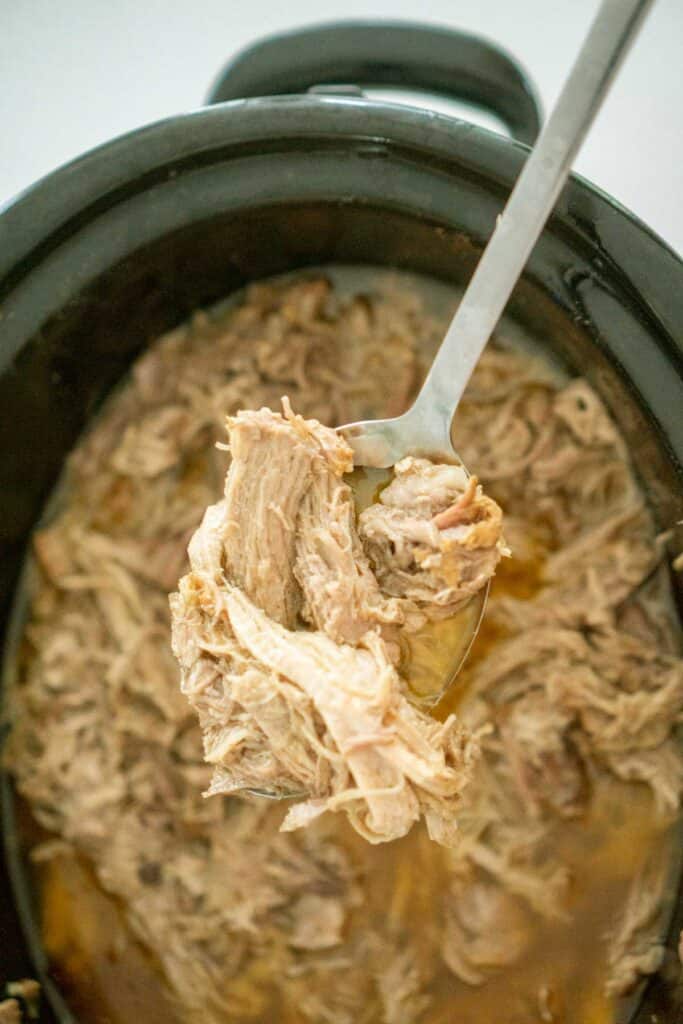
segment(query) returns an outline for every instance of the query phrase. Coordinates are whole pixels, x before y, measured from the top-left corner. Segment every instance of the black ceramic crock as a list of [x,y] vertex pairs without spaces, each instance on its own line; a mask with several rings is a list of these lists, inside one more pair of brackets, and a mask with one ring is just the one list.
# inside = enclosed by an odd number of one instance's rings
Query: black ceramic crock
[[[539,129],[540,115],[533,90],[512,58],[476,37],[417,25],[356,23],[318,27],[264,40],[228,65],[203,109],[156,123],[104,145],[55,172],[12,202],[0,216],[0,610],[4,624],[29,534],[72,446],[106,394],[146,345],[197,307],[223,297],[253,279],[310,265],[341,263],[382,265],[415,271],[460,284],[467,280]],[[683,265],[661,240],[614,200],[574,176],[565,189],[507,310],[573,372],[584,374],[603,396],[626,438],[661,529],[683,518]],[[36,974],[45,986],[44,1020],[70,1020],[40,951],[13,833],[11,787],[4,779],[5,863],[0,872],[0,979]],[[347,84],[408,87],[467,100],[496,113],[519,142],[423,109],[371,101]],[[679,968],[674,951],[683,920],[679,898],[663,971],[650,983],[634,1020],[643,1024],[683,1021]]]

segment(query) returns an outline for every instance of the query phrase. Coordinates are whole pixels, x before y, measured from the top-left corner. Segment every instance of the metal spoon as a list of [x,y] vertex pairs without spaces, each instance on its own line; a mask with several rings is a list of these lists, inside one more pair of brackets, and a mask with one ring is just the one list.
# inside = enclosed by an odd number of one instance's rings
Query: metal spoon
[[[398,418],[362,421],[338,427],[353,449],[355,467],[389,468],[406,455],[425,456],[437,461],[461,463],[451,439],[451,424],[466,385],[490,337],[565,182],[575,156],[644,17],[654,0],[604,0],[557,102],[515,186],[455,314],[419,394],[410,409]],[[485,605],[487,591],[471,599],[479,604],[470,618],[470,637],[458,637],[458,654],[451,671],[431,700],[437,700],[454,679],[477,633]],[[305,795],[264,790],[250,790],[252,794],[277,800]]]

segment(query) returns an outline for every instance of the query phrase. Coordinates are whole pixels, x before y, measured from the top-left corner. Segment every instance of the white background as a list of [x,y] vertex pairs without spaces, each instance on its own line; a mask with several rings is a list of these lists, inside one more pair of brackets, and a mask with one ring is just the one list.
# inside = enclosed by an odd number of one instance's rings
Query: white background
[[[552,105],[599,3],[595,0],[427,0],[421,5],[402,0],[294,0],[279,4],[269,0],[0,0],[0,203],[58,165],[97,144],[140,125],[200,105],[213,78],[229,56],[264,34],[325,20],[376,17],[430,21],[477,32],[505,46],[522,62],[538,86],[546,112]],[[576,162],[576,169],[631,209],[680,253],[683,245],[683,0],[657,0]]]

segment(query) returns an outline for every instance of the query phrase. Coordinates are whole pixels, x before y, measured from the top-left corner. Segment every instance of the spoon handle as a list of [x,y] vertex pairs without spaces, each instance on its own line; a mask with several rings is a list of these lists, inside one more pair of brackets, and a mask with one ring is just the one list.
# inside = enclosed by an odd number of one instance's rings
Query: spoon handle
[[565,182],[576,154],[609,88],[611,83],[653,0],[604,0],[553,110],[526,162],[488,244],[477,266],[412,410],[431,423],[436,435],[442,434],[444,424],[450,425],[454,413],[477,362],[490,337]]

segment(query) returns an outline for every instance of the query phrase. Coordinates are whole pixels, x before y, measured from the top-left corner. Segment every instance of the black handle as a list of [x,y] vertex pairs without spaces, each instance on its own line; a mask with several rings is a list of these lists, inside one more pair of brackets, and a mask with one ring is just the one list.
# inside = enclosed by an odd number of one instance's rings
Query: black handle
[[229,62],[212,88],[207,102],[216,103],[241,98],[304,92],[312,86],[337,84],[382,85],[423,90],[470,102],[494,113],[508,126],[514,138],[532,146],[539,133],[542,117],[535,89],[518,63],[501,49],[480,37],[445,28],[434,28],[412,23],[342,22],[311,27],[268,37],[245,49]]

